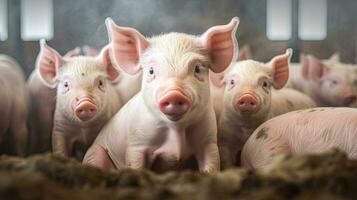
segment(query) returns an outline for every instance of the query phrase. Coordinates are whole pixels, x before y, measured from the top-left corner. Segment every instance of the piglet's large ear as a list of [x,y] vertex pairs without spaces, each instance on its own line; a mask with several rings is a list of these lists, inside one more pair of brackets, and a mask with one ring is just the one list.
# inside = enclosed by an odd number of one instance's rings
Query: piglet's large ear
[[212,27],[205,32],[200,38],[203,45],[208,51],[212,64],[210,67],[213,72],[218,73],[223,71],[230,65],[232,61],[236,61],[238,54],[238,43],[235,35],[237,28],[239,24],[239,17],[234,17],[229,24],[225,25],[216,26]]
[[108,45],[104,47],[103,48],[100,53],[97,57],[97,59],[101,60],[105,67],[108,75],[108,79],[114,82],[116,81],[119,76],[119,72],[113,65],[111,61],[110,50],[110,46]]
[[303,53],[301,54],[300,55],[300,59],[301,73],[303,77],[303,78],[308,79],[309,79],[309,63],[307,57],[307,55]]
[[56,84],[57,79],[56,77],[60,68],[63,66],[64,62],[63,58],[61,56],[58,52],[47,45],[45,40],[41,38],[40,43],[40,49],[41,49],[37,59],[36,66],[39,71],[39,74],[42,81],[45,85],[52,88],[56,87],[57,82]]
[[267,65],[268,69],[272,72],[273,78],[273,87],[277,89],[279,89],[283,87],[287,82],[289,78],[289,65],[291,57],[293,52],[290,48],[286,50],[285,54],[279,55],[274,57]]
[[99,51],[95,48],[91,47],[87,45],[86,45],[82,47],[83,54],[86,56],[93,57],[97,56],[99,53]]
[[210,80],[214,86],[218,87],[219,88],[223,86],[224,84],[224,72],[216,73],[215,73],[210,70],[209,71],[209,76]]
[[248,44],[246,44],[241,48],[240,49],[238,55],[238,61],[252,59],[252,56],[250,48]]
[[80,54],[81,49],[78,47],[75,48],[67,52],[64,56],[65,57],[73,57],[81,55]]
[[340,62],[340,54],[338,52],[334,52],[330,57],[329,60],[335,62]]
[[121,68],[126,72],[130,74],[135,74],[140,71],[140,66],[138,65],[139,59],[145,50],[149,46],[149,42],[136,30],[132,28],[122,27],[115,24],[111,18],[106,18],[106,24],[107,28],[113,53],[113,63]]
[[308,65],[308,78],[311,79],[315,81],[319,80],[323,75],[324,73],[327,69],[327,67],[323,64],[321,60],[317,58],[312,55],[307,55]]

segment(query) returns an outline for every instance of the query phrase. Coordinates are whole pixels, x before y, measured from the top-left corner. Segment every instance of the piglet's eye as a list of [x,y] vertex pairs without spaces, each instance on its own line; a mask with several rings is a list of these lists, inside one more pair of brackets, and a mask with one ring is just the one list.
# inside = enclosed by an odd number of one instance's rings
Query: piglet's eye
[[268,87],[269,85],[267,81],[263,81],[263,85],[261,86],[265,87]]
[[235,84],[235,82],[232,78],[232,80],[230,80],[230,84],[233,85]]
[[338,83],[338,81],[337,80],[333,80],[330,82],[334,85],[337,85]]
[[99,86],[103,86],[103,81],[101,80],[99,80]]
[[63,87],[62,91],[64,92],[68,92],[70,89],[70,85],[69,81],[64,81],[63,83]]
[[194,71],[195,69],[195,73],[199,74],[201,71],[200,66],[198,65],[196,65]]
[[150,67],[149,72],[150,75],[154,75],[154,71],[153,67]]

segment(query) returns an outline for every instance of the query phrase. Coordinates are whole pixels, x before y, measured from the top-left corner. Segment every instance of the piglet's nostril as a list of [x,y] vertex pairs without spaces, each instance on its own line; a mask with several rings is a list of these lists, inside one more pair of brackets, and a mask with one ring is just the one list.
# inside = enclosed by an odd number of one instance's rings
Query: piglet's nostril
[[356,101],[357,100],[357,96],[353,95],[349,96],[344,99],[345,104],[349,105],[350,104]]

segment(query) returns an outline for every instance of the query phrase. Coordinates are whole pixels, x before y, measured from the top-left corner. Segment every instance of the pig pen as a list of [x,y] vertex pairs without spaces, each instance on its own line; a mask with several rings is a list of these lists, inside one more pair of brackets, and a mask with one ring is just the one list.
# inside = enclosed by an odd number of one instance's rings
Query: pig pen
[[344,153],[335,150],[321,155],[293,156],[282,156],[276,159],[271,167],[258,171],[251,171],[241,168],[237,168],[210,175],[191,171],[171,172],[163,174],[158,174],[148,171],[125,170],[105,172],[98,169],[82,165],[77,161],[48,154],[31,156],[27,158],[23,158],[4,156],[0,156],[0,199],[127,199],[355,199],[357,195],[357,160],[348,160]]

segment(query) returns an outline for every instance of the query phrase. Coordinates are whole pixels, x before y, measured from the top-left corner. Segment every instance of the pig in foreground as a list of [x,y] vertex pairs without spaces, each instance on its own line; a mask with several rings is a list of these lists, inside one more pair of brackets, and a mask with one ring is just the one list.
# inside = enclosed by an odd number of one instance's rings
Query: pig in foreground
[[220,170],[219,154],[217,144],[217,132],[215,115],[210,97],[208,69],[218,73],[226,69],[235,58],[237,54],[237,44],[235,33],[239,23],[238,18],[233,18],[229,24],[210,28],[201,37],[179,33],[171,33],[149,38],[145,38],[135,29],[117,26],[109,18],[106,22],[111,36],[114,57],[120,67],[127,72],[133,74],[143,71],[142,87],[139,93],[121,109],[103,129],[85,156],[84,163],[100,167],[105,169],[112,168],[132,168],[136,169],[147,168],[160,172],[165,170],[183,168],[188,160],[193,157],[197,162],[199,170],[203,172],[212,172]]
[[325,60],[321,60],[311,55],[302,55],[300,61],[300,65],[296,64],[291,67],[291,74],[288,86],[298,90],[308,95],[316,102],[318,106],[348,107],[351,107],[357,104],[357,92],[353,89],[357,83],[357,66],[355,65],[341,63],[335,53],[330,59]]
[[[29,124],[30,128],[29,149],[29,154],[36,153],[45,152],[51,150],[51,134],[53,126],[53,115],[55,110],[56,102],[56,88],[51,87],[45,82],[41,81],[38,65],[32,72],[29,77],[26,84],[29,92],[30,98],[30,107]],[[78,47],[74,49],[67,52],[63,57],[72,57],[80,55],[80,48]]]
[[51,87],[57,87],[56,98],[56,106],[54,114],[54,121],[52,135],[52,144],[54,153],[66,156],[75,156],[81,158],[80,154],[90,146],[103,126],[118,110],[122,105],[119,97],[112,83],[119,76],[118,72],[111,63],[109,55],[109,46],[104,47],[101,52],[97,57],[61,57],[55,50],[51,48],[42,39],[41,44],[41,51],[38,60],[38,67],[40,76],[44,83]]
[[274,157],[280,154],[304,154],[319,153],[327,151],[333,148],[337,148],[347,153],[348,157],[352,159],[357,159],[357,109],[353,108],[328,108],[316,108],[296,111],[281,115],[270,120],[261,125],[251,136],[246,143],[242,152],[242,162],[243,166],[251,168],[260,168],[269,165]]
[[15,153],[20,156],[24,156],[26,154],[27,146],[28,132],[27,127],[28,105],[28,101],[29,99],[28,94],[25,88],[25,80],[24,75],[20,67],[15,60],[10,57],[4,55],[0,55],[0,114],[1,112],[0,121],[0,136],[1,152],[5,152],[9,149],[4,150],[8,146],[3,142],[9,142],[4,140],[9,137],[13,143]]
[[239,62],[232,65],[223,73],[218,74],[214,73],[209,73],[213,84],[212,91],[212,95],[218,120],[218,143],[220,151],[221,165],[223,169],[229,168],[238,163],[240,151],[248,138],[258,126],[267,120],[277,115],[300,109],[314,107],[316,106],[312,99],[305,95],[293,89],[281,89],[287,82],[289,75],[289,64],[292,53],[292,49],[288,49],[285,54],[276,56],[267,64],[249,60]]

